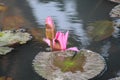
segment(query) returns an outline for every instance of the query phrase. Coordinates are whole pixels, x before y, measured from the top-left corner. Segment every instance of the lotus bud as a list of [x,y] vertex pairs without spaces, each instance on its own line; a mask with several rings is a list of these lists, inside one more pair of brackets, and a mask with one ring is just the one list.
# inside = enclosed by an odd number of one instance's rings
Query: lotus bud
[[47,17],[46,22],[46,38],[50,39],[51,41],[55,36],[55,27],[53,21],[51,17]]

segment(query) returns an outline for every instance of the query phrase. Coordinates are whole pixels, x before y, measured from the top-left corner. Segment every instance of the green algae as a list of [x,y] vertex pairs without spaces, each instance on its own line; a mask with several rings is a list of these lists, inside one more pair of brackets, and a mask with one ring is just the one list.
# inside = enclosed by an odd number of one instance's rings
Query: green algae
[[4,35],[1,31],[0,33],[0,37],[2,37]]
[[83,72],[84,71],[83,67],[86,61],[86,57],[84,55],[82,51],[78,53],[77,54],[73,59],[72,56],[67,57],[61,56],[57,56],[54,58],[53,65],[55,65],[55,66],[60,68],[62,72],[66,72],[70,71],[74,73],[77,71],[79,71]]

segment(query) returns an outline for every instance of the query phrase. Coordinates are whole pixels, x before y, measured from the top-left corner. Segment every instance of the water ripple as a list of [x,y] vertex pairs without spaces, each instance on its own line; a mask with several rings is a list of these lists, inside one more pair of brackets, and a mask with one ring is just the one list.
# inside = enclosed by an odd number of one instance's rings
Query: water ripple
[[[45,18],[48,16],[52,16],[55,21],[57,29],[58,30],[71,30],[73,32],[73,36],[71,37],[74,37],[74,35],[77,35],[76,41],[80,42],[79,44],[81,43],[82,46],[85,47],[88,45],[89,45],[89,40],[86,35],[85,30],[83,28],[83,20],[81,19],[79,19],[78,14],[76,8],[76,1],[74,0],[64,0],[63,3],[51,1],[47,3],[44,3],[37,0],[27,0],[31,7],[33,11],[33,13],[39,25],[42,25],[40,24],[44,25],[45,23]],[[63,6],[58,6],[61,5]]]

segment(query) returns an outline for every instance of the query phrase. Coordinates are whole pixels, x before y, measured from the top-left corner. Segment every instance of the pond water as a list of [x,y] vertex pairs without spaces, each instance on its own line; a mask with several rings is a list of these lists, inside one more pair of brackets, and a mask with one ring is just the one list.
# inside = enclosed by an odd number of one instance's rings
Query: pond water
[[[114,37],[110,37],[104,40],[100,41],[93,41],[89,39],[86,30],[87,24],[94,21],[103,20],[111,20],[113,19],[109,17],[109,13],[111,10],[116,4],[108,1],[108,0],[61,0],[17,0],[17,3],[19,7],[21,7],[28,17],[29,18],[33,21],[32,18],[34,19],[34,24],[35,22],[38,26],[36,27],[45,28],[45,20],[47,16],[52,16],[52,17],[54,20],[56,27],[57,31],[62,31],[64,32],[68,30],[70,31],[69,40],[69,46],[75,46],[81,49],[83,48],[91,50],[100,54],[105,58],[107,64],[107,68],[103,74],[92,80],[107,80],[114,77],[119,76],[120,76],[120,65],[119,61],[120,57],[120,39],[119,37],[115,38]],[[3,76],[10,76],[14,78],[16,80],[45,80],[34,71],[32,66],[32,61],[39,51],[45,51],[46,46],[42,45],[44,44],[39,44],[35,42],[31,41],[27,44],[22,46],[17,47],[14,51],[5,56],[0,56],[0,75]],[[18,4],[21,3],[23,4]]]

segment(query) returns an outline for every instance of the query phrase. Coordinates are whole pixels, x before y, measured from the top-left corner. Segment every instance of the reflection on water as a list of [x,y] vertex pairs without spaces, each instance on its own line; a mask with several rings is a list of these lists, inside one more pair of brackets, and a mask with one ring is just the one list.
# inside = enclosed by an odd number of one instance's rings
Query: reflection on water
[[120,34],[119,31],[120,33],[120,29],[116,27],[114,27],[115,30],[113,34],[112,34],[114,38],[119,38]]
[[116,75],[119,76],[120,76],[120,71],[118,71]]
[[[27,0],[32,8],[33,12],[34,15],[39,25],[40,24],[45,25],[45,18],[48,16],[52,16],[54,19],[57,26],[57,30],[61,30],[65,31],[68,30],[74,33],[71,34],[73,34],[72,37],[73,38],[77,41],[79,42],[77,43],[83,46],[81,47],[87,47],[85,46],[89,45],[89,41],[83,28],[83,20],[81,19],[79,19],[78,14],[76,10],[76,0],[63,0],[63,2],[53,2],[53,1],[45,3],[43,2],[38,1],[40,0]],[[79,45],[78,47],[80,47]],[[75,37],[76,36],[78,37]]]
[[109,54],[109,52],[108,52],[111,47],[111,43],[109,41],[105,43],[101,49],[101,55],[105,57],[106,58],[108,58]]
[[3,74],[2,75],[6,74],[4,73],[8,71],[9,61],[8,62],[8,57],[3,57],[3,62],[2,60],[0,61],[2,66],[0,66],[1,70],[0,70]]

